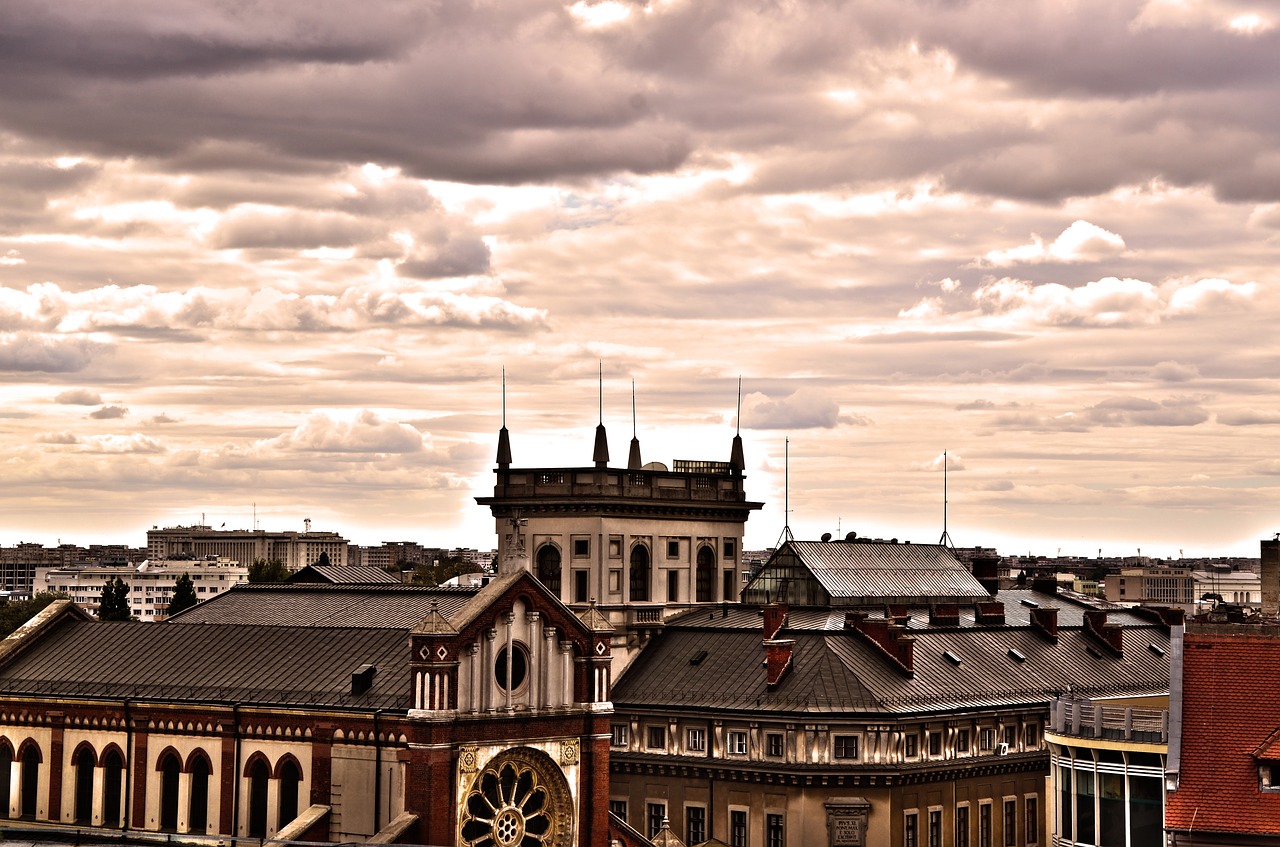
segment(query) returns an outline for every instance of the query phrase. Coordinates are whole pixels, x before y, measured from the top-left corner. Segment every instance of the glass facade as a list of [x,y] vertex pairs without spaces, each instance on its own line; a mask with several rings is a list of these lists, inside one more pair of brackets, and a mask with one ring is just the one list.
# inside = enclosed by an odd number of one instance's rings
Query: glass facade
[[1056,806],[1051,817],[1055,841],[1100,847],[1163,847],[1164,756],[1156,753],[1116,749],[1055,746],[1051,768]]

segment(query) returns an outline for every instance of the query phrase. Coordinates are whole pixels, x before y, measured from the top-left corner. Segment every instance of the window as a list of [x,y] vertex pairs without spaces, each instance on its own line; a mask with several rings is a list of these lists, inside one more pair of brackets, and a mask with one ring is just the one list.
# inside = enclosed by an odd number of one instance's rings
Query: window
[[576,570],[574,573],[574,603],[584,603],[588,601],[589,587],[589,572],[585,570]]
[[704,729],[700,728],[689,728],[687,735],[687,749],[692,752],[704,752],[706,748],[706,733]]
[[748,847],[747,832],[747,811],[740,809],[730,809],[730,847]]
[[834,758],[839,759],[857,759],[859,754],[859,740],[858,736],[852,735],[836,735],[834,739],[835,748],[834,751]]
[[573,538],[573,556],[577,558],[584,558],[590,555],[590,538]]
[[609,544],[609,557],[614,559],[621,558],[622,543],[620,538],[611,538]]
[[767,847],[785,847],[784,818],[783,814],[777,814],[771,813],[766,815],[766,843]]
[[969,847],[970,822],[969,821],[969,805],[965,805],[956,807],[955,839],[954,839],[955,847]]
[[510,651],[504,646],[499,652],[495,661],[495,677],[499,688],[504,691],[518,691],[527,680],[529,663],[528,655],[523,645],[516,642]]
[[631,551],[629,580],[630,600],[635,601],[650,601],[650,563],[648,550],[643,545],[638,545]]
[[784,738],[782,734],[778,733],[767,733],[766,740],[767,755],[771,757],[782,757],[784,754]]
[[615,723],[611,725],[611,746],[616,747],[628,747],[628,724]]
[[904,847],[919,847],[918,834],[918,814],[914,811],[905,813],[904,828]]
[[556,596],[560,597],[561,571],[561,560],[560,551],[552,545],[548,544],[538,550],[536,558],[538,579]]
[[747,733],[744,731],[729,731],[728,736],[727,745],[729,754],[740,755],[745,755],[747,752]]
[[735,558],[736,554],[736,539],[725,539],[723,542],[723,557],[727,560],[731,560]]
[[211,768],[209,761],[203,755],[197,755],[190,764],[191,786],[188,807],[188,831],[192,833],[205,834],[208,828],[208,793]]
[[904,736],[904,753],[905,757],[910,758],[914,757],[918,755],[918,737],[914,734],[909,734]]
[[675,570],[669,570],[667,573],[667,601],[672,603],[679,602],[679,572]]
[[286,760],[280,767],[280,774],[278,782],[278,809],[277,824],[278,828],[283,828],[297,817],[299,808],[299,785],[301,781],[301,774],[297,765],[292,760]]
[[970,736],[968,729],[958,729],[956,736],[956,751],[965,753],[969,752]]
[[665,727],[661,726],[647,726],[647,748],[658,750],[665,749],[666,743],[666,734]]
[[928,843],[929,847],[942,847],[942,810],[938,808],[929,809],[928,818]]
[[714,600],[713,593],[714,574],[716,567],[713,551],[709,548],[704,546],[698,550],[695,574],[695,593],[697,602],[710,602]]
[[725,570],[723,576],[723,592],[722,599],[727,602],[732,602],[738,599],[738,595],[734,583],[734,572],[731,570]]
[[995,730],[991,728],[982,728],[979,732],[980,751],[991,751],[994,747]]
[[609,811],[626,823],[627,817],[627,811],[628,805],[626,799],[609,799]]
[[706,808],[701,806],[687,806],[686,811],[686,844],[691,845],[698,844],[706,840]]
[[941,755],[942,749],[942,736],[941,732],[929,732],[927,737],[928,739],[928,749],[929,755],[934,756]]
[[1034,795],[1025,796],[1024,802],[1025,816],[1025,842],[1029,845],[1034,844],[1038,842],[1039,825],[1038,812],[1038,797]]
[[981,803],[979,810],[979,847],[992,847],[992,808],[990,803]]
[[677,540],[667,540],[667,559],[675,559],[680,557],[680,542]]
[[1036,748],[1039,743],[1038,725],[1034,724],[1028,724],[1025,729],[1025,744],[1027,748],[1032,749]]
[[1017,813],[1015,798],[1009,798],[1004,801],[1003,807],[1004,809],[1004,843],[1005,847],[1015,847],[1016,843]]
[[1005,726],[1003,732],[1003,742],[1008,745],[1011,749],[1016,747],[1017,735],[1017,730],[1016,726]]
[[647,806],[648,833],[651,840],[662,828],[663,824],[666,819],[666,807],[665,803],[655,803],[649,802]]

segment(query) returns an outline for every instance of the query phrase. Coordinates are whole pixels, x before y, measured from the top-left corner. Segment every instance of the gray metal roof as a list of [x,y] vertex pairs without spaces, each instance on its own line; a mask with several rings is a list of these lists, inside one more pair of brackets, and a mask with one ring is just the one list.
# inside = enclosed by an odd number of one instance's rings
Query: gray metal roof
[[402,584],[397,577],[379,568],[370,566],[324,566],[310,565],[289,576],[287,583],[318,582],[337,584]]
[[[407,634],[401,629],[305,626],[299,627],[210,624],[179,626],[146,623],[64,620],[51,628],[0,671],[0,694],[77,697],[126,697],[209,704],[264,704],[366,709],[408,709],[411,691]],[[378,668],[370,691],[355,697],[350,694],[351,673],[367,663]]]
[[394,585],[335,585],[320,583],[250,584],[240,585],[168,619],[162,626],[202,624],[235,624],[279,626],[360,627],[389,628],[406,632],[427,617],[435,600],[442,615],[450,618],[477,593],[478,589],[467,587],[437,587]]

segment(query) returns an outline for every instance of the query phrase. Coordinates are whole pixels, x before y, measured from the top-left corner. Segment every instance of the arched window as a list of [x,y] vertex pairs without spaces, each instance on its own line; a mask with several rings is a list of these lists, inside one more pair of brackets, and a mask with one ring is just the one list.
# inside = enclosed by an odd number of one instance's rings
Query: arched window
[[39,779],[39,767],[41,760],[41,754],[36,744],[32,743],[24,747],[21,757],[20,797],[21,803],[21,816],[26,819],[34,819],[37,815]]
[[642,545],[636,545],[632,550],[630,560],[630,591],[629,600],[634,601],[648,601],[650,597],[650,561],[648,549]]
[[540,581],[554,594],[559,598],[561,589],[561,555],[559,549],[551,544],[547,544],[539,549],[537,556],[537,575]]
[[270,777],[270,769],[265,760],[259,757],[249,766],[250,791],[248,833],[249,837],[265,838],[267,829],[268,781]]
[[716,566],[714,553],[709,547],[703,546],[698,550],[696,566],[696,602],[713,602],[713,588]]
[[7,739],[2,739],[0,743],[0,818],[10,818],[10,780],[11,768],[14,757],[12,748]]
[[279,764],[279,784],[278,829],[283,828],[298,816],[299,798],[299,785],[301,781],[301,775],[300,768],[294,760],[286,759]]
[[179,799],[179,785],[181,769],[181,763],[176,753],[171,751],[166,751],[162,755],[157,769],[161,771],[160,830],[170,832],[177,832]]
[[95,755],[91,747],[86,744],[76,751],[73,762],[76,776],[74,803],[74,819],[77,824],[91,824],[93,811],[93,790],[94,774],[96,767]]
[[191,785],[188,820],[188,831],[197,834],[205,834],[208,826],[208,792],[211,767],[208,759],[203,755],[203,751],[197,751],[189,760],[189,769],[191,776]]
[[121,780],[124,768],[122,756],[117,749],[111,748],[103,755],[103,826],[112,827],[119,827],[122,822],[121,811],[122,789]]

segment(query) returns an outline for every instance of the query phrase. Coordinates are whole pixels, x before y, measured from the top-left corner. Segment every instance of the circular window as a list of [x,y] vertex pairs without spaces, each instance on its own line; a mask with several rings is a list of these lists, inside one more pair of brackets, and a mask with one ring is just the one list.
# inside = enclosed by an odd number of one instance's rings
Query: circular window
[[471,847],[565,847],[573,840],[573,803],[563,776],[545,756],[528,749],[517,749],[504,754],[484,768],[476,778],[463,801],[459,821],[460,842]]
[[[527,678],[529,664],[527,653],[523,645],[517,643],[511,651],[505,647],[499,652],[495,664],[495,674],[499,687],[504,690],[515,690],[520,688]],[[508,686],[508,673],[510,682]]]

